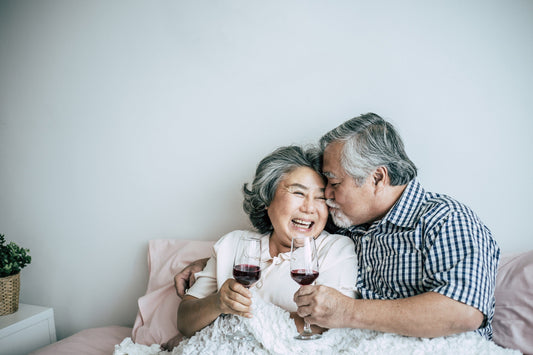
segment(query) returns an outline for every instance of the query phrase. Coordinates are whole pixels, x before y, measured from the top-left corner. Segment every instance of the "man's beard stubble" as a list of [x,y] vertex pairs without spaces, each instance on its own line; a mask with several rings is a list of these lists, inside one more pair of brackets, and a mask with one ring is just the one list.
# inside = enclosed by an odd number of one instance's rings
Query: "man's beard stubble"
[[332,217],[332,219],[335,225],[342,228],[347,228],[353,225],[352,221],[344,214],[340,208],[340,206],[331,199],[327,199],[326,203],[330,208],[330,213]]

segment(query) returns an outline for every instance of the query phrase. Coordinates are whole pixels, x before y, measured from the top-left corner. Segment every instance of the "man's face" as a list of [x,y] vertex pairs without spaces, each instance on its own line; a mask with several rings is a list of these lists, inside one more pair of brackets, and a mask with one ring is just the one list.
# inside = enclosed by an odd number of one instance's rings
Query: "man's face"
[[362,186],[358,186],[353,178],[345,172],[341,165],[341,156],[344,142],[335,142],[328,145],[324,151],[323,164],[323,171],[328,180],[325,193],[333,220],[336,225],[344,228],[355,225],[371,222],[375,220],[376,214],[373,210],[376,196],[372,176],[367,177]]

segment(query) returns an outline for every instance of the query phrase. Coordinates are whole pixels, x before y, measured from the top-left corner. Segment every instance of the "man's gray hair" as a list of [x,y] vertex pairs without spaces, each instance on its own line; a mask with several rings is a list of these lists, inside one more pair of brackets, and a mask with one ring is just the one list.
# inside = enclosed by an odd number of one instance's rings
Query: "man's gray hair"
[[387,168],[392,186],[404,185],[417,176],[417,168],[407,155],[401,138],[393,125],[374,113],[367,113],[349,120],[324,135],[320,140],[320,147],[322,154],[327,146],[331,143],[340,141],[344,143],[341,159],[341,165],[346,172],[353,177],[358,185],[362,185],[366,179],[376,168],[383,166]]
[[243,209],[247,213],[252,224],[261,234],[274,230],[266,209],[271,203],[279,184],[285,176],[287,174],[300,167],[308,167],[316,171],[319,175],[321,159],[319,150],[315,147],[306,149],[298,146],[286,146],[277,149],[261,160],[257,167],[254,179],[250,187],[247,182],[243,187],[244,200],[243,203]]

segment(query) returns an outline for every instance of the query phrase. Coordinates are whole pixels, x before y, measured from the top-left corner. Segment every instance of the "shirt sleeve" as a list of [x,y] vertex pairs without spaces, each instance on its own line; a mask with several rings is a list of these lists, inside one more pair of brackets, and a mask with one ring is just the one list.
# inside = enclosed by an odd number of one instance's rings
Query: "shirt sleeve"
[[323,239],[318,247],[319,261],[319,276],[317,279],[316,284],[328,286],[336,289],[348,297],[355,298],[355,288],[357,272],[357,260],[355,252],[354,244],[351,239],[345,236],[330,234]]
[[438,293],[476,308],[491,320],[494,312],[494,292],[497,266],[500,250],[492,238],[489,230],[482,223],[472,216],[461,212],[451,212],[436,233],[433,242],[428,246],[427,255],[424,264],[424,288]]
[[232,270],[234,254],[240,237],[243,233],[251,233],[247,231],[233,231],[223,236],[214,244],[211,257],[208,261],[205,268],[200,272],[195,274],[196,278],[196,282],[187,292],[187,294],[197,298],[204,298],[216,292],[228,278],[232,278]]
[[195,274],[196,280],[192,287],[187,290],[186,294],[198,298],[204,298],[216,292],[217,290],[217,286],[216,267],[217,259],[216,254],[213,254],[202,271]]

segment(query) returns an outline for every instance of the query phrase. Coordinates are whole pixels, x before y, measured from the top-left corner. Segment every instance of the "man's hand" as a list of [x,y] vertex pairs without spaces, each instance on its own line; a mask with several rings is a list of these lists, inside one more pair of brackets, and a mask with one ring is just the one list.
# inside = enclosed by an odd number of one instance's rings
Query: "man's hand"
[[175,276],[174,279],[175,288],[178,296],[182,299],[185,294],[186,290],[194,285],[195,279],[195,273],[202,271],[207,263],[208,258],[204,259],[200,259],[195,261],[186,267]]
[[302,286],[293,296],[298,308],[297,314],[310,323],[327,328],[352,328],[367,329],[409,336],[430,338],[449,335],[478,329],[483,321],[483,313],[475,308],[435,292],[429,292],[406,298],[389,300],[355,299],[350,298],[331,288],[324,286]]
[[250,307],[252,303],[251,298],[252,296],[250,291],[234,279],[227,279],[221,287],[218,293],[218,306],[221,312],[225,314],[234,314],[249,318],[253,317],[250,311]]
[[350,298],[346,296],[334,289],[323,285],[313,286],[303,286],[294,294],[294,300],[298,307],[297,314],[311,324],[314,324],[324,328],[335,328],[346,327],[344,317],[349,308],[349,302]]
[[[298,332],[298,333],[302,333],[304,329],[304,319],[299,316],[296,312],[291,312],[290,314],[290,318],[293,319]],[[313,334],[321,334],[328,330],[327,328],[323,328],[315,325],[314,324],[310,324],[311,328]]]
[[165,343],[161,344],[161,348],[164,350],[168,351],[172,351],[174,347],[178,346],[179,344],[183,339],[183,335],[178,333],[177,335],[169,340]]

